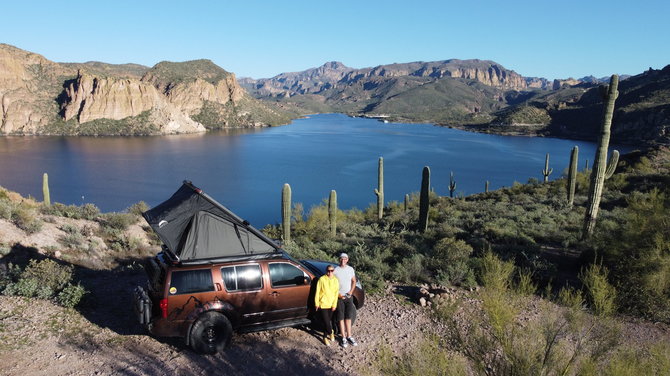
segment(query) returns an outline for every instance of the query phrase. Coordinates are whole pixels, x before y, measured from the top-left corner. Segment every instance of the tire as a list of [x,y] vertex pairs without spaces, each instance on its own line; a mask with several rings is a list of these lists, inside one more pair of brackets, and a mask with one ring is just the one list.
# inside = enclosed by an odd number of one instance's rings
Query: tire
[[190,334],[190,344],[193,350],[199,353],[208,354],[214,354],[221,351],[229,345],[232,335],[232,326],[227,317],[220,313],[216,312],[206,312],[200,316],[193,325]]

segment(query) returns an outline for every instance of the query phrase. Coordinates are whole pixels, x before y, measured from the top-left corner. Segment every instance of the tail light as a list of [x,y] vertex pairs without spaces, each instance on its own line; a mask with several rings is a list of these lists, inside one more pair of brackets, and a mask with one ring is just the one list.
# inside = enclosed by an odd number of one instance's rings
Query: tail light
[[168,314],[168,300],[166,299],[161,299],[159,305],[161,310],[162,318],[167,318]]

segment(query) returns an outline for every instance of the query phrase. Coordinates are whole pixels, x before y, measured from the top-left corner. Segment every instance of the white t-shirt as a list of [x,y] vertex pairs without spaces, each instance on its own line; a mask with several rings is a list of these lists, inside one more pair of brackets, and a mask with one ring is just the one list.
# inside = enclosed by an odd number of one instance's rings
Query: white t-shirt
[[338,278],[339,284],[339,294],[344,295],[351,292],[352,280],[355,276],[355,272],[354,268],[348,265],[343,266],[345,267],[336,266],[334,271],[334,275]]

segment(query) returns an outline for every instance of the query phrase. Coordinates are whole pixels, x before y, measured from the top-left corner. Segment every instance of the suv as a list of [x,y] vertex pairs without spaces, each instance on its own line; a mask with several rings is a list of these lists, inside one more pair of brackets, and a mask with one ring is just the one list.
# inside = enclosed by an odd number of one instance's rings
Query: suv
[[[313,301],[316,282],[330,263],[321,261],[298,261],[292,258],[274,242],[187,181],[169,200],[142,214],[164,243],[162,252],[146,263],[148,282],[146,287],[137,286],[134,292],[134,306],[139,322],[154,335],[164,337],[183,337],[188,345],[198,352],[211,354],[220,351],[229,344],[233,331],[246,332],[309,324],[313,315]],[[354,303],[358,309],[364,305],[364,292],[358,282],[354,294]]]

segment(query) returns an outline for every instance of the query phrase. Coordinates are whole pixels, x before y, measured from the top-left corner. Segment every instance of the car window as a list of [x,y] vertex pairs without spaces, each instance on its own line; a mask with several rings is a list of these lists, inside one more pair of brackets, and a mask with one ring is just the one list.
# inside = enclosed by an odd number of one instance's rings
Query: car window
[[173,295],[214,291],[214,287],[210,268],[202,270],[176,271],[172,271],[169,293]]
[[287,263],[269,263],[269,270],[272,287],[280,287],[289,286],[304,285],[306,276],[303,271],[291,264]]
[[244,265],[228,267],[223,267],[221,270],[222,277],[227,291],[254,290],[262,288],[262,282],[260,265],[256,264],[251,265]]

